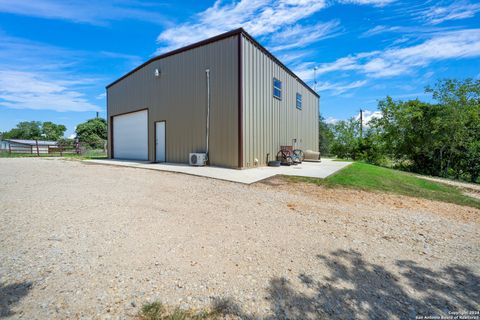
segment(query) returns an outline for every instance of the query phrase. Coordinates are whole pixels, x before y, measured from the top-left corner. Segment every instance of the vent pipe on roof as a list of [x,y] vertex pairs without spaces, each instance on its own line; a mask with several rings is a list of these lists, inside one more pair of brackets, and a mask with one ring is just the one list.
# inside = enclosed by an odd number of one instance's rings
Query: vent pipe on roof
[[207,91],[207,107],[206,126],[206,154],[207,160],[206,158],[207,162],[209,158],[209,135],[210,115],[210,70],[206,68]]

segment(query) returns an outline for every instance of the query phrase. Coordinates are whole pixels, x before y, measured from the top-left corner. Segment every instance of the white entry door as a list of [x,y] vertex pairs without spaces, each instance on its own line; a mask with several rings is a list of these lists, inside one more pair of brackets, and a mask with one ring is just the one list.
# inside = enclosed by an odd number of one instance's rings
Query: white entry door
[[166,161],[165,138],[165,121],[160,121],[162,122],[156,122],[156,162],[164,162]]

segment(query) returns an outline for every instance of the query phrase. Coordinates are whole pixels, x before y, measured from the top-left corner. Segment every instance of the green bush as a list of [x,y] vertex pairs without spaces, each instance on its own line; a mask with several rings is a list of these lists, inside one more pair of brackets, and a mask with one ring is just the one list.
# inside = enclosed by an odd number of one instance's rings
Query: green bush
[[358,160],[364,160],[370,163],[382,165],[390,164],[400,169],[429,175],[468,180],[477,182],[480,175],[480,80],[467,79],[463,81],[453,80],[440,80],[433,88],[427,87],[425,91],[432,94],[435,104],[423,102],[417,99],[408,101],[394,101],[390,96],[378,102],[378,108],[381,113],[381,117],[371,121],[360,130],[360,122],[354,119],[338,122],[332,125],[320,125],[321,130],[330,132],[321,135],[331,137],[329,144],[330,152],[337,157]]

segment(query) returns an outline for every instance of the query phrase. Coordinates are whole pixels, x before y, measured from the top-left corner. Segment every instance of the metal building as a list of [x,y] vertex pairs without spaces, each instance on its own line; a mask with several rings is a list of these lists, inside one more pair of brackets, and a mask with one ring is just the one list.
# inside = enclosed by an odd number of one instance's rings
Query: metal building
[[268,153],[272,161],[281,146],[291,145],[301,149],[318,151],[319,96],[298,77],[241,28],[167,53],[151,59],[107,86],[108,141],[110,158],[189,163],[189,153],[208,151],[209,165],[242,168],[265,165]]

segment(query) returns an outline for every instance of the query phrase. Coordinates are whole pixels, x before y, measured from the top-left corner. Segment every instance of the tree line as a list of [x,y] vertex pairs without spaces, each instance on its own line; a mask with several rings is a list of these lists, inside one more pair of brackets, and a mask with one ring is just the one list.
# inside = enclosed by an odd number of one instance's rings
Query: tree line
[[458,80],[447,79],[438,81],[433,87],[426,87],[425,92],[431,94],[433,102],[425,102],[418,99],[405,101],[395,100],[388,96],[377,103],[381,116],[363,125],[356,118],[329,124],[321,117],[319,137],[321,154],[366,161],[374,164],[396,168],[417,173],[478,182],[480,174],[480,80]]
[[[68,139],[64,137],[64,135],[67,127],[61,124],[56,124],[52,122],[28,121],[17,123],[16,127],[8,131],[0,133],[0,140],[5,139],[20,139],[29,140],[52,141],[57,141],[64,146],[72,144],[74,139]],[[74,138],[86,146],[93,149],[102,149],[107,138],[107,124],[105,119],[101,118],[92,118],[78,125],[75,130],[76,137]]]

